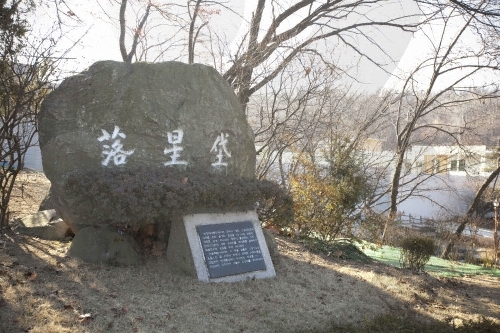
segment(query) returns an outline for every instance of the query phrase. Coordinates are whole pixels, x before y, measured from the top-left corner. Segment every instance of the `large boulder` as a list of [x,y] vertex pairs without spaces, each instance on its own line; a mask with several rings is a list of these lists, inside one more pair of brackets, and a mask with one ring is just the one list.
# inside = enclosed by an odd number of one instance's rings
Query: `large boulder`
[[[67,79],[44,100],[39,117],[39,132],[44,171],[51,184],[51,204],[75,232],[84,227],[92,225],[102,225],[104,221],[97,221],[95,211],[98,206],[90,199],[84,202],[66,190],[68,177],[76,172],[88,173],[106,168],[113,168],[123,170],[196,167],[213,173],[244,177],[253,177],[255,169],[255,150],[252,131],[246,120],[244,112],[229,84],[212,68],[202,65],[188,65],[178,62],[129,64],[110,61],[96,62],[87,71]],[[110,202],[107,208],[120,207]],[[152,221],[137,221],[146,224]]]

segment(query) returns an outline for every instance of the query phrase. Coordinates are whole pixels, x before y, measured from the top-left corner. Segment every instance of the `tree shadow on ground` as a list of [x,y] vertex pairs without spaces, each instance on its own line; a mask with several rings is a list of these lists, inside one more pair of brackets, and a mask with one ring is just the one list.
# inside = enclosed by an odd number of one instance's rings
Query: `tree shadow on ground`
[[[435,320],[424,311],[432,308],[432,303],[453,303],[453,295],[446,293],[432,297],[432,290],[453,282],[442,281],[429,277],[406,275],[397,269],[380,264],[360,264],[338,260],[332,261],[304,251],[300,246],[279,240],[281,257],[275,266],[277,278],[233,283],[203,283],[192,277],[175,274],[166,263],[165,256],[146,258],[138,267],[117,267],[84,263],[65,256],[69,243],[44,241],[9,232],[5,249],[0,250],[0,305],[0,332],[187,332],[287,332],[308,329],[322,329],[333,321],[339,324],[361,324],[378,315],[389,313],[414,313],[427,320]],[[484,295],[491,295],[493,303],[499,299],[498,291],[485,287],[469,299],[475,302],[484,299]],[[475,313],[498,318],[498,310],[478,307]],[[421,286],[412,285],[414,281],[421,281]],[[469,300],[464,299],[464,307]]]

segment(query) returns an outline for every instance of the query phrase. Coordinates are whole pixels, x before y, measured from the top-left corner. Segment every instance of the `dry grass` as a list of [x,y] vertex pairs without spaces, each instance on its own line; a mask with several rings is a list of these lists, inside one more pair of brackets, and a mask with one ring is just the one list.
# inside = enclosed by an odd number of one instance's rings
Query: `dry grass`
[[164,257],[145,257],[139,267],[115,267],[87,264],[65,256],[69,243],[40,240],[8,232],[0,238],[5,242],[0,247],[0,332],[188,332],[283,332],[326,327],[332,320],[339,324],[360,323],[385,313],[415,313],[425,320],[460,320],[477,319],[480,315],[500,321],[500,300],[499,279],[484,276],[471,278],[439,278],[426,274],[417,274],[380,264],[364,264],[325,257],[308,252],[299,244],[281,237],[277,241],[281,255],[280,261],[275,265],[277,278],[228,284],[204,284],[191,277],[176,275],[169,270]]

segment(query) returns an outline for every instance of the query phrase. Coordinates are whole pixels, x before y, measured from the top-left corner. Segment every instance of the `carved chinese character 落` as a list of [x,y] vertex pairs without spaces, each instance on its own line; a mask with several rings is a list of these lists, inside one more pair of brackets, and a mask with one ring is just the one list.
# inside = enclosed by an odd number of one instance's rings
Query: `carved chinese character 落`
[[126,158],[132,154],[133,154],[134,150],[126,151],[122,150],[123,146],[120,139],[125,139],[126,135],[120,131],[120,127],[115,126],[112,134],[110,134],[105,130],[101,128],[102,136],[97,139],[99,142],[108,141],[112,141],[112,144],[103,144],[103,149],[102,153],[107,157],[102,161],[102,165],[107,166],[111,160],[112,160],[115,165],[121,165],[126,163]]

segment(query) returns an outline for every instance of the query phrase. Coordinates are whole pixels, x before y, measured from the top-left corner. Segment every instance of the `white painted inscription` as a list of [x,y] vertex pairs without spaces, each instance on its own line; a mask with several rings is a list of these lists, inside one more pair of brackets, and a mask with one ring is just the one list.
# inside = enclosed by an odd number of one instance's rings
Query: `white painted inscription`
[[178,145],[182,143],[183,135],[183,129],[178,129],[171,132],[167,132],[168,143],[172,145],[171,149],[165,148],[164,153],[166,155],[170,155],[171,160],[164,163],[165,166],[178,165],[187,165],[188,163],[187,161],[179,160],[180,154],[184,148]]
[[[128,156],[132,155],[135,150],[124,151],[121,140],[126,138],[126,135],[121,131],[119,127],[115,125],[112,134],[101,128],[102,134],[97,140],[103,144],[103,149],[102,154],[106,157],[101,161],[102,165],[107,166],[111,161],[115,165],[121,165],[126,164]],[[164,149],[164,153],[171,159],[163,164],[166,166],[179,165],[185,165],[189,164],[186,160],[182,160],[181,154],[184,150],[182,144],[184,133],[182,129],[179,128],[167,133],[167,138],[168,142],[171,146]],[[231,153],[228,148],[228,140],[229,134],[221,132],[217,137],[210,150],[210,153],[215,153],[216,161],[210,164],[215,168],[228,167],[227,159],[231,158]]]
[[134,150],[126,151],[122,150],[123,146],[120,139],[125,139],[126,135],[120,131],[120,127],[115,126],[112,134],[110,134],[105,130],[101,128],[102,136],[97,139],[100,142],[108,141],[112,141],[112,144],[103,144],[103,149],[102,153],[107,157],[102,161],[102,165],[107,166],[111,160],[112,160],[115,165],[121,165],[126,163],[126,158],[132,154],[133,154]]
[[217,161],[211,164],[215,167],[226,166],[227,168],[228,163],[223,161],[224,156],[225,156],[229,158],[231,157],[231,153],[229,152],[227,147],[229,134],[225,133],[220,133],[222,134],[218,135],[210,151],[211,152],[216,152]]

